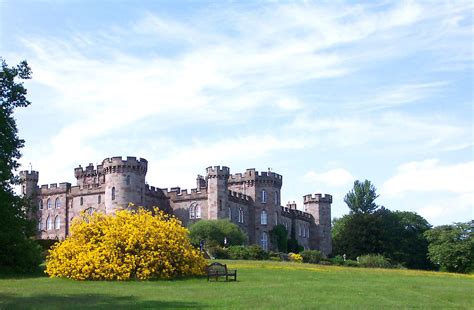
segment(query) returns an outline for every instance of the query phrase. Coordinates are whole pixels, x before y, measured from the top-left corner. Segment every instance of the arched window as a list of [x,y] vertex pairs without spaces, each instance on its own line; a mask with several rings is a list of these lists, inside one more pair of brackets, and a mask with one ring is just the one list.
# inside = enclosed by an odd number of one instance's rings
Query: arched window
[[115,200],[116,193],[115,192],[115,187],[112,187],[111,196],[111,200]]
[[42,210],[43,208],[43,200],[40,200],[39,203],[39,209]]
[[279,198],[278,191],[275,191],[274,194],[274,201],[275,205],[279,205]]
[[44,230],[43,229],[43,223],[41,219],[40,219],[38,223],[38,231]]
[[239,223],[244,223],[244,212],[242,208],[239,208]]
[[101,195],[98,195],[98,201],[97,199],[99,205],[101,202]]
[[275,225],[278,225],[278,212],[275,212]]
[[306,237],[306,227],[303,226],[302,229],[302,236],[305,237]]
[[55,208],[59,209],[61,206],[60,198],[58,198],[60,197],[56,198],[55,203]]
[[190,207],[189,208],[189,218],[192,219],[197,219],[201,218],[201,206],[196,203],[192,203]]
[[82,207],[83,203],[83,197],[80,197],[80,204]]
[[51,209],[52,208],[51,199],[48,198],[47,203],[47,209]]
[[267,192],[264,190],[262,190],[261,193],[261,203],[266,203],[267,201]]
[[47,230],[51,230],[52,228],[52,220],[51,216],[48,216],[47,221]]
[[261,215],[261,224],[263,225],[267,225],[267,212],[264,210],[262,210]]
[[126,185],[130,185],[130,176],[129,174],[126,178]]
[[262,249],[266,251],[268,250],[268,233],[266,232],[262,232],[262,236],[261,243]]
[[231,222],[232,219],[232,211],[230,207],[228,209],[228,217]]
[[56,216],[55,219],[54,224],[54,228],[56,229],[60,229],[60,225],[61,225],[60,221],[60,217],[58,216]]

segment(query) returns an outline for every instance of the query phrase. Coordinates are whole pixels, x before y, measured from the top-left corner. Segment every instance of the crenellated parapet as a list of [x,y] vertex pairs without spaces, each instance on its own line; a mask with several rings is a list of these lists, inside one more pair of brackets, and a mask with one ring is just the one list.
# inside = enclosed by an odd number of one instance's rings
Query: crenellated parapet
[[226,179],[228,178],[230,174],[230,170],[228,167],[224,166],[211,166],[206,168],[207,177],[210,178],[215,178]]
[[170,189],[161,189],[166,197],[170,198],[170,200],[175,201],[193,200],[206,199],[207,197],[207,189],[203,188],[199,190],[196,188],[191,189],[189,193],[187,189],[182,189],[179,187],[174,187]]
[[47,185],[41,185],[39,189],[40,189],[41,194],[55,194],[65,192],[69,192],[71,188],[71,183],[65,182],[61,182],[63,183],[54,183]]
[[242,193],[229,190],[228,193],[228,197],[230,202],[231,201],[244,204],[251,205],[253,204],[253,201],[251,197]]
[[74,174],[76,178],[77,179],[87,177],[93,177],[97,176],[102,175],[103,171],[103,166],[101,165],[97,165],[96,169],[93,164],[89,162],[89,165],[85,167],[85,169],[80,165],[74,169]]
[[287,208],[288,207],[281,207],[281,215],[284,217],[290,218],[293,219],[293,218],[309,222],[311,222],[313,221],[313,217],[310,213],[304,212],[300,210]]
[[128,157],[125,159],[119,156],[120,157],[115,157],[107,158],[103,160],[102,165],[103,173],[107,175],[107,174],[118,173],[125,173],[129,172],[141,175],[146,175],[148,163],[148,161],[142,158]]
[[321,202],[326,203],[332,203],[332,196],[328,194],[323,195],[318,193],[313,195],[311,194],[306,195],[302,198],[304,198],[304,203],[317,203]]
[[252,168],[250,169],[246,169],[246,173],[239,173],[233,174],[229,176],[229,184],[242,183],[247,183],[251,184],[256,183],[262,183],[273,184],[277,186],[277,187],[281,187],[284,178],[280,175],[271,171],[265,172],[259,172]]
[[20,174],[20,179],[23,181],[34,182],[38,182],[39,178],[39,172],[37,171],[20,171],[19,176]]

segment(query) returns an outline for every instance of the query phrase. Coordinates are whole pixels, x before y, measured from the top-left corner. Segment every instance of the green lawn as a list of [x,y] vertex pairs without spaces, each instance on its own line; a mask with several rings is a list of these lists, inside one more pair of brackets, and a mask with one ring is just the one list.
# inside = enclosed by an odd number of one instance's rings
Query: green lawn
[[51,279],[44,277],[14,278],[0,279],[0,309],[19,308],[47,309],[120,308],[124,309],[137,308],[213,308],[272,309],[358,308],[362,309],[373,308],[431,308],[446,309],[451,308],[474,309],[474,276],[418,271],[350,268],[265,261],[227,261],[228,266],[238,268],[238,282],[209,282],[205,279],[186,279],[171,281],[85,282],[62,279]]

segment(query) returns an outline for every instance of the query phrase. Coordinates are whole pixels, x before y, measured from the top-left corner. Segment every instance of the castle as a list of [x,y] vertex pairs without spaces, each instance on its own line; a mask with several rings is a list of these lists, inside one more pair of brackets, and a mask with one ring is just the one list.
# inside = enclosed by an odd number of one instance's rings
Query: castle
[[38,222],[37,239],[64,239],[69,233],[69,226],[73,219],[80,216],[82,212],[101,212],[112,214],[119,209],[125,208],[131,203],[148,208],[155,207],[173,214],[182,221],[183,225],[187,226],[199,220],[226,219],[239,226],[247,235],[249,244],[260,244],[264,250],[277,249],[270,239],[270,231],[276,224],[282,224],[297,240],[305,249],[318,249],[325,255],[330,254],[332,249],[331,236],[331,195],[312,194],[303,196],[304,211],[298,210],[294,202],[281,207],[280,193],[283,177],[275,172],[259,172],[254,169],[247,169],[244,173],[230,174],[229,168],[224,166],[207,167],[205,176],[197,175],[196,188],[189,191],[176,187],[164,189],[148,185],[145,181],[148,164],[147,160],[133,157],[113,157],[104,159],[101,165],[90,164],[84,168],[80,166],[73,170],[78,184],[63,183],[38,186],[39,173],[35,171],[20,171],[22,181],[22,193],[31,198],[32,202],[38,206],[33,215]]

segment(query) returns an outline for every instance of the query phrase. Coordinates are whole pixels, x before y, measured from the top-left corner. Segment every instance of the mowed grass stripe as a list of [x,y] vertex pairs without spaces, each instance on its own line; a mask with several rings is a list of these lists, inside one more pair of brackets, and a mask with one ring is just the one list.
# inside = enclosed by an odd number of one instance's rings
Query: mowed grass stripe
[[365,269],[265,261],[221,261],[238,270],[238,282],[209,282],[204,278],[179,279],[172,281],[129,281],[125,282],[85,281],[78,281],[40,277],[9,279],[0,279],[0,309],[19,308],[44,309],[79,309],[90,308],[109,309],[142,308],[205,309],[210,308],[229,309],[276,309],[280,308],[301,309],[327,308],[366,309],[394,308],[473,309],[474,276],[470,275],[404,270]]

